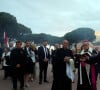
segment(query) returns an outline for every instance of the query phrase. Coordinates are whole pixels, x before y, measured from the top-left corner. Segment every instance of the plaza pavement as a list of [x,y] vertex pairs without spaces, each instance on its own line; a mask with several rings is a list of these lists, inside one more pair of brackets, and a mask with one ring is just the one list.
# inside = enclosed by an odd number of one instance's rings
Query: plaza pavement
[[[38,79],[39,71],[38,62],[36,65],[36,77],[34,81],[33,82],[29,82],[30,86],[24,89],[27,90],[51,90],[52,82],[52,68],[51,64],[49,64],[48,73],[47,77],[49,82],[50,83],[44,83],[41,85],[38,84],[39,80]],[[12,90],[12,83],[10,78],[6,79],[8,80],[3,80],[3,70],[0,70],[0,90]],[[76,90],[77,78],[77,73],[76,75],[75,78],[76,76],[75,83],[72,84],[73,88],[73,90]],[[100,90],[100,80],[98,79],[97,83],[97,87],[98,89],[96,90]],[[18,85],[19,87],[19,82]]]

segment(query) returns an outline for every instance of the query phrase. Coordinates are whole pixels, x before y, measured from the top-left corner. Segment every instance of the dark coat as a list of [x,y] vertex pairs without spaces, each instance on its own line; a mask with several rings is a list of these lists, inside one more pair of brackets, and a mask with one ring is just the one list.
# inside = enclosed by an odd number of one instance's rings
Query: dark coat
[[[45,58],[45,54],[43,46],[40,46],[38,49],[38,54],[39,62],[43,62],[43,61]],[[49,50],[47,47],[48,54],[46,54],[46,56],[49,60],[50,59],[50,55]]]
[[56,52],[55,59],[55,66],[53,67],[55,67],[54,71],[55,69],[54,73],[55,71],[54,80],[53,84],[54,82],[54,84],[52,88],[52,90],[72,90],[71,81],[72,80],[68,78],[66,74],[66,62],[64,62],[64,58],[65,56],[72,57],[73,59],[73,55],[71,50],[67,49],[66,49],[60,48],[62,49],[58,49]]
[[25,52],[22,48],[18,49],[20,48],[14,48],[11,52],[10,58],[11,62],[11,66],[14,68],[16,68],[16,65],[19,64],[20,64],[22,68],[26,63],[26,56]]
[[[29,64],[33,63],[31,57],[28,53],[27,51],[27,47],[24,48],[24,49],[26,56],[27,64]],[[32,48],[29,48],[29,52],[32,51]]]

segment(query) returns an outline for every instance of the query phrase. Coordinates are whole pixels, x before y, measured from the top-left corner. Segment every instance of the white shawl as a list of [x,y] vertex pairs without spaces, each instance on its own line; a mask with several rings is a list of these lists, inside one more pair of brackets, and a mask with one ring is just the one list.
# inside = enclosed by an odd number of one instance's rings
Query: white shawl
[[[86,64],[86,70],[89,82],[91,85],[89,76],[90,70],[90,65],[88,64]],[[80,72],[80,84],[84,83],[82,81],[82,74],[81,63],[80,64],[79,70]],[[91,57],[93,49],[93,48],[89,48],[87,52],[86,53],[88,53]],[[82,50],[80,54],[84,54],[85,53],[84,50]]]
[[70,58],[69,63],[66,63],[66,74],[68,77],[69,78],[72,80],[73,83],[74,79],[74,72],[73,71],[75,70],[74,61],[75,60],[71,59]]

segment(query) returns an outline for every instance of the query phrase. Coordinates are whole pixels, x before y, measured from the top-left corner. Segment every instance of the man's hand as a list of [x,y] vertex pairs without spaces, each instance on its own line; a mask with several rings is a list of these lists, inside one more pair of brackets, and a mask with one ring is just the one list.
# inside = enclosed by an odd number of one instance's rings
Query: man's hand
[[18,64],[17,63],[16,68],[20,68],[21,66],[22,65]]
[[45,57],[44,62],[47,62],[49,60],[46,58]]
[[70,57],[65,56],[64,61],[65,62],[69,62],[70,58]]

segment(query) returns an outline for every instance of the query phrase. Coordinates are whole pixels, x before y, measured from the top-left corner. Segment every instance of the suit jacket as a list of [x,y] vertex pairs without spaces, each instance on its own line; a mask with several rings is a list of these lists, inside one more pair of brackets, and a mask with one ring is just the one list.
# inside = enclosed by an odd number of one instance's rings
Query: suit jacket
[[[42,63],[45,58],[45,53],[43,45],[42,47],[41,45],[38,49],[38,55],[39,61],[40,63],[42,60]],[[50,55],[48,47],[47,49],[46,58],[50,59]]]
[[25,51],[21,48],[15,48],[11,51],[10,58],[11,62],[11,66],[16,68],[16,65],[19,64],[20,64],[22,68],[26,63],[26,56]]
[[[27,64],[31,64],[31,63],[34,63],[32,62],[31,55],[29,55],[29,53],[28,54],[27,47],[24,48],[24,50],[26,55]],[[32,51],[32,48],[29,47],[29,52]],[[30,53],[30,54],[32,54]]]
[[[24,47],[25,53],[28,55],[27,47]],[[29,51],[31,51],[33,49],[29,47]]]

